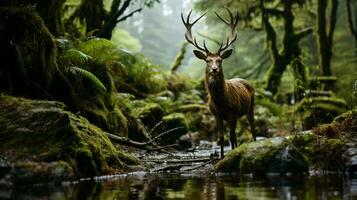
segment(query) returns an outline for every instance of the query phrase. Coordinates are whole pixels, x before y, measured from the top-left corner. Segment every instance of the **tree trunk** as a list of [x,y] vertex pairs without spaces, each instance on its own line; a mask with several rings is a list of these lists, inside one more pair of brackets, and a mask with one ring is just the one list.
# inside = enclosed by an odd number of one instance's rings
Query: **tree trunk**
[[[270,42],[274,43],[275,47],[270,49],[273,54],[273,64],[269,70],[268,74],[267,87],[268,90],[275,94],[278,92],[278,88],[280,84],[281,78],[287,66],[293,58],[298,57],[300,53],[300,49],[298,45],[299,40],[295,39],[295,36],[293,26],[294,17],[292,12],[292,8],[293,0],[284,0],[284,25],[283,48],[283,55],[279,54],[276,45],[276,37]],[[272,28],[268,20],[264,20],[267,33],[269,35],[273,36],[270,29]]]
[[317,32],[319,55],[319,65],[322,69],[323,75],[326,76],[330,76],[332,75],[331,70],[331,59],[332,55],[333,37],[334,32],[337,19],[338,0],[332,0],[331,11],[330,22],[329,33],[327,33],[326,13],[327,5],[328,2],[325,0],[318,0],[318,5],[317,10],[318,14],[317,23]]
[[47,0],[41,0],[37,1],[36,9],[44,21],[45,24],[50,31],[54,36],[59,36],[64,34],[64,27],[62,21],[62,12],[63,6],[66,0],[49,1]]

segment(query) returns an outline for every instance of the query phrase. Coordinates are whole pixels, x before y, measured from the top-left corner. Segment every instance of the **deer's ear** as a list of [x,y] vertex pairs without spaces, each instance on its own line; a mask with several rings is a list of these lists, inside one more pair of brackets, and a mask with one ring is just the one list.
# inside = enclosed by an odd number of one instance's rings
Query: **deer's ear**
[[221,56],[222,59],[226,59],[227,58],[232,54],[233,50],[234,49],[229,49],[225,51],[224,51]]
[[193,52],[197,58],[205,60],[206,58],[206,54],[205,56],[203,52],[202,54],[202,52],[197,50],[193,50]]

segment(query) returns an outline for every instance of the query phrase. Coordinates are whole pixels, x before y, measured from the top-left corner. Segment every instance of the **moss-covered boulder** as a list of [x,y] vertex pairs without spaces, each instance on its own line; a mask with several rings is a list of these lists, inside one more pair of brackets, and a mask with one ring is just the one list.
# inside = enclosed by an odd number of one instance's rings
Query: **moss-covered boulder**
[[[0,97],[0,157],[4,158],[13,165],[32,172],[26,174],[35,174],[32,169],[45,168],[41,172],[50,172],[57,169],[64,171],[73,172],[74,176],[91,176],[113,172],[117,170],[125,170],[126,164],[137,162],[134,158],[115,148],[111,142],[102,130],[91,124],[84,118],[75,115],[69,112],[64,110],[64,104],[53,101],[44,101],[32,100],[2,95]],[[48,163],[61,162],[62,168]]]
[[282,173],[299,173],[308,171],[308,163],[306,159],[298,150],[295,146],[287,141],[287,139],[280,137],[275,137],[277,138],[272,138],[249,143],[245,143],[233,150],[228,153],[223,160],[222,160],[215,165],[215,170],[219,172],[227,172],[250,173],[263,173],[267,172]]

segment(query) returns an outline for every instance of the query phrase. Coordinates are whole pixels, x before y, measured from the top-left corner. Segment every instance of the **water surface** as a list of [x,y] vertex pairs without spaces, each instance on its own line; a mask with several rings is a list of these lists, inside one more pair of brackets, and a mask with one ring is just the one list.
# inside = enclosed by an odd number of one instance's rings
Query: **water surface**
[[153,199],[157,200],[162,199],[216,199],[220,200],[229,199],[263,199],[267,200],[272,199],[334,199],[357,199],[357,176],[343,175],[328,175],[318,176],[296,175],[271,175],[259,176],[247,175],[243,176],[235,175],[215,175],[194,173],[186,174],[180,174],[166,173],[160,174],[134,173],[132,174],[107,177],[100,177],[96,179],[88,180],[83,180],[76,183],[67,183],[60,186],[54,185],[48,185],[25,187],[17,188],[11,192],[11,198],[16,199],[118,199],[122,200],[135,199]]

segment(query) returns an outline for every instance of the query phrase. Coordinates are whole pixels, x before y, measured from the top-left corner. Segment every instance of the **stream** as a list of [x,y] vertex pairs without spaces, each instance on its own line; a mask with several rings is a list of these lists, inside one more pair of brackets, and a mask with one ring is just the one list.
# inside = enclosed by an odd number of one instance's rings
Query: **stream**
[[[60,184],[47,184],[16,187],[11,191],[0,192],[0,199],[63,199],[118,199],[122,200],[137,199],[151,199],[155,200],[166,199],[216,199],[220,200],[229,199],[285,199],[289,200],[302,199],[357,199],[357,174],[335,174],[313,175],[271,174],[259,175],[247,174],[243,175],[235,174],[217,174],[210,171],[212,165],[208,164],[193,170],[189,170],[201,165],[217,154],[219,148],[215,143],[203,142],[192,152],[179,152],[172,155],[168,155],[158,154],[149,156],[144,154],[140,159],[150,168],[149,172],[140,171],[140,167],[132,168],[132,172],[124,174],[105,176],[83,179],[73,182],[64,182]],[[169,165],[177,166],[182,165],[172,170],[166,170]],[[184,165],[190,160],[203,161],[191,163],[189,166]],[[227,146],[224,151],[228,151],[231,148]]]
[[244,175],[246,176],[232,175],[214,175],[195,173],[170,173],[148,174],[147,173],[135,173],[117,176],[99,177],[93,180],[84,180],[74,183],[64,183],[60,186],[50,185],[37,186],[18,188],[11,194],[13,199],[124,199],[199,199],[305,199],[357,199],[357,176],[326,175],[320,176],[282,176],[273,174],[262,176]]

